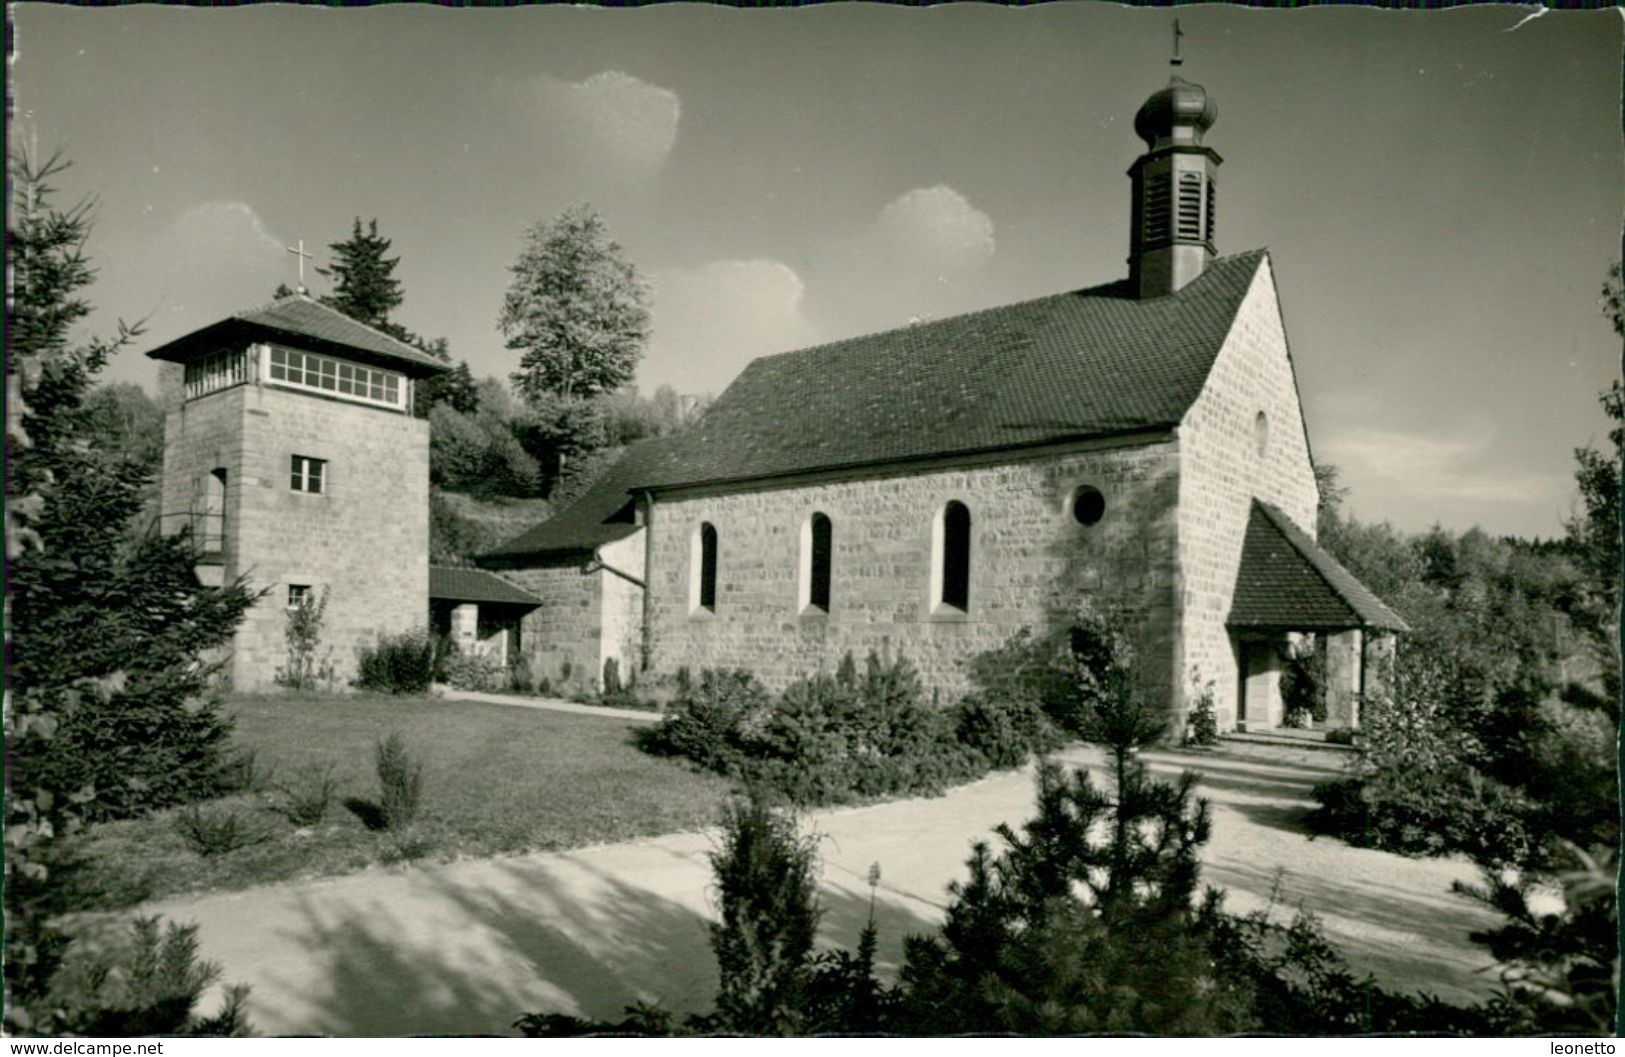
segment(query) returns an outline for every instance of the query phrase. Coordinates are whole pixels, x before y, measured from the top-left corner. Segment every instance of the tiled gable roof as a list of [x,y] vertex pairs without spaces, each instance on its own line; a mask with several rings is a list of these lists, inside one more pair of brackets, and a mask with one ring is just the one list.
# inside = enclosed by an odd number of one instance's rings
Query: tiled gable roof
[[600,545],[624,538],[639,530],[632,520],[630,491],[647,471],[650,460],[662,449],[672,443],[671,438],[653,438],[630,445],[615,463],[584,492],[561,511],[531,529],[479,556],[479,560],[503,561],[517,558],[593,551]]
[[1338,630],[1362,627],[1399,631],[1409,630],[1404,621],[1276,507],[1255,499],[1251,509],[1228,622],[1229,627],[1265,630]]
[[540,599],[490,572],[478,569],[431,566],[429,570],[429,598],[478,603],[498,603],[537,606],[542,604]]
[[694,427],[655,457],[638,485],[655,488],[734,481],[1024,446],[1177,425],[1197,397],[1266,252],[1260,250],[1215,260],[1199,278],[1171,296],[1140,300],[1119,282],[754,360]]
[[227,319],[182,336],[146,353],[150,358],[183,361],[196,354],[209,351],[233,335],[244,334],[254,338],[287,341],[294,346],[322,351],[329,348],[341,355],[359,353],[358,358],[396,369],[418,378],[447,370],[449,366],[429,355],[306,296],[292,295],[257,308],[233,314]]

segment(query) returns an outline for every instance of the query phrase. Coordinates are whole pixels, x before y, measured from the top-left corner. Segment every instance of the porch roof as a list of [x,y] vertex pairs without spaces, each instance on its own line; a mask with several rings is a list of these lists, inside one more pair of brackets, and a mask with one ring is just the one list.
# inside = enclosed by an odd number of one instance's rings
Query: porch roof
[[434,599],[478,603],[520,605],[535,607],[543,604],[541,599],[490,572],[479,569],[429,566],[429,598]]
[[1232,629],[1282,631],[1330,631],[1363,628],[1397,631],[1410,630],[1403,620],[1278,508],[1254,498],[1244,541],[1242,557],[1227,624]]

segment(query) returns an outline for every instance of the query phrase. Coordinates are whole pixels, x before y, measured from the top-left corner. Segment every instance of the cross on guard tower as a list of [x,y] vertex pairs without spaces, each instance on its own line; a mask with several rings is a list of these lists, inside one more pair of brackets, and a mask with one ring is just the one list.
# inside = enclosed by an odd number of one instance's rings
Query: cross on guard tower
[[307,598],[329,597],[320,649],[341,681],[354,673],[357,646],[423,624],[429,584],[428,421],[413,417],[414,384],[447,369],[438,360],[299,293],[227,318],[147,352],[161,362],[160,385],[166,410],[161,519],[167,532],[190,527],[199,546],[199,577],[216,585],[242,576],[269,593],[248,613],[234,640],[227,671],[236,689],[264,688],[287,663],[287,611]]

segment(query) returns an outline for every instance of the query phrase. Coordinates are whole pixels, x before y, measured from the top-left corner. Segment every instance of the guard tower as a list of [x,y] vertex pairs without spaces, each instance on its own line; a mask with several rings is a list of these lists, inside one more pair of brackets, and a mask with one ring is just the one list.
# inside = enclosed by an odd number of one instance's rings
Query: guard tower
[[354,674],[357,646],[424,623],[429,584],[428,421],[413,417],[414,384],[446,369],[436,359],[298,293],[212,324],[147,352],[159,362],[166,421],[162,484],[162,519],[166,532],[189,526],[199,546],[199,577],[209,584],[243,577],[268,592],[247,615],[234,640],[227,672],[238,689],[265,689],[287,662],[286,632],[289,610],[306,598],[329,597],[320,647],[342,682]]

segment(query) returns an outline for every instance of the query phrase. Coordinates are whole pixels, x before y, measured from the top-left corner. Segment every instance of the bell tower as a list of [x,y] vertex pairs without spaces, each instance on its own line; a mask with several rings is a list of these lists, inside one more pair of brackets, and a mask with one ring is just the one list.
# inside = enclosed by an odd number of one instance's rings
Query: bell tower
[[[1215,172],[1222,160],[1217,152],[1203,144],[1203,135],[1217,119],[1217,107],[1204,88],[1174,75],[1167,86],[1152,95],[1135,114],[1135,130],[1148,147],[1128,171],[1132,184],[1130,278],[1138,298],[1151,298],[1175,292],[1201,274],[1215,254]],[[1176,55],[1172,63],[1178,67],[1176,26]]]

